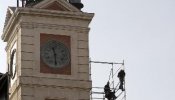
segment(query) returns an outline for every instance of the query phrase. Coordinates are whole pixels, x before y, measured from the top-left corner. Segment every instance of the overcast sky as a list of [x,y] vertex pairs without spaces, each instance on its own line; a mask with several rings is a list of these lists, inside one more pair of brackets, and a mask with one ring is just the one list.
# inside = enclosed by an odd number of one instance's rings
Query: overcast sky
[[[127,100],[175,100],[175,48],[175,0],[82,0],[85,6],[82,11],[88,12],[95,13],[95,16],[90,25],[91,30],[90,33],[90,56],[92,60],[104,61],[117,62],[121,62],[124,58],[127,77],[126,75],[126,82]],[[100,86],[107,82],[107,79],[102,77],[104,76],[108,77],[109,73],[108,69],[112,66],[108,65],[101,65],[93,64],[93,68],[92,73],[96,78],[94,81],[93,85]],[[16,5],[16,0],[0,0],[0,31],[2,35],[2,32],[7,6]],[[6,54],[4,50],[6,44],[0,41],[0,72],[5,72],[6,62],[5,58]]]

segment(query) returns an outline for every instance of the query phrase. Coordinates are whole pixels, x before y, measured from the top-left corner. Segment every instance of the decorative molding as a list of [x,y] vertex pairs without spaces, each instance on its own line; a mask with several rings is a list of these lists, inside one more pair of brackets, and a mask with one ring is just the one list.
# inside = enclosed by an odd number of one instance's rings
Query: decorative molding
[[91,21],[94,15],[94,13],[77,12],[62,11],[52,10],[43,9],[29,8],[18,8],[15,13],[20,13],[18,14],[24,15],[31,16],[29,15],[34,16],[44,16],[49,17],[47,16],[52,17],[62,17],[67,18],[78,19],[87,20]]
[[38,23],[26,22],[21,22],[20,24],[21,28],[33,29],[38,28],[48,29],[63,30],[67,30],[81,32],[79,31],[84,32],[86,33],[89,32],[90,29],[85,27],[74,26],[66,25],[51,24],[42,23]]
[[34,8],[42,8],[40,9],[47,7],[48,5],[54,3],[52,2],[57,2],[66,9],[70,11],[76,12],[74,11],[79,12],[81,11],[79,10],[68,2],[67,0],[43,0],[43,1],[35,5],[34,4]]
[[[36,76],[32,75],[34,76],[20,76],[20,78],[18,78],[22,81],[21,82],[20,81],[21,85],[38,86],[53,87],[59,87],[66,88],[71,89],[69,88],[73,89],[71,88],[86,89],[91,89],[91,80],[83,80],[69,79],[59,78],[55,78],[51,77],[53,78],[41,77]],[[31,80],[32,80],[32,82],[30,81],[26,81],[26,79]],[[42,81],[43,82],[38,82],[38,80]],[[47,83],[48,82],[50,83]],[[55,83],[56,82],[58,83]],[[85,86],[87,87],[84,87]]]
[[[1,37],[5,42],[7,42],[9,38],[9,36],[15,28],[18,28],[19,24],[22,23],[24,24],[26,22],[21,22],[21,20],[19,20],[21,16],[31,16],[46,17],[55,18],[53,17],[60,18],[58,17],[62,18],[60,17],[67,19],[83,20],[88,22],[86,23],[89,24],[92,19],[94,15],[93,13],[77,12],[60,11],[54,10],[39,9],[33,8],[16,8],[16,9],[11,17],[8,21],[6,26],[4,28],[3,33]],[[35,28],[36,26],[36,25],[42,26],[44,28],[56,28],[54,29],[59,28],[57,27],[61,25],[47,24],[42,23],[34,24],[35,26],[32,26],[34,25],[28,22],[30,24],[28,28]],[[81,29],[79,32],[81,33],[83,29],[84,30],[89,30],[89,27],[88,29],[84,27],[78,26],[65,26],[63,24],[61,29],[65,29],[68,30],[65,28],[75,27],[72,29],[79,31],[76,28]]]
[[[9,40],[8,41],[6,46],[5,49],[7,51],[12,43],[15,41],[17,42],[17,35],[19,31],[19,26],[20,25],[16,26],[15,30],[12,31],[10,36],[8,35]],[[16,41],[15,39],[16,37]]]

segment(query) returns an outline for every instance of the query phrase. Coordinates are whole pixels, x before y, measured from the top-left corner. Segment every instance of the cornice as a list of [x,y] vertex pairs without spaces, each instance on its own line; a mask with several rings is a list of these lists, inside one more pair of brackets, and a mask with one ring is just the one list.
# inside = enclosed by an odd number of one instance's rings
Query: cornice
[[[41,77],[35,76],[22,76],[18,77],[20,78],[20,84],[23,85],[29,86],[27,85],[36,86],[41,86],[52,87],[50,86],[56,87],[71,88],[76,88],[88,90],[91,89],[91,85],[92,81],[90,80],[80,80],[72,79],[56,78]],[[48,85],[48,83],[46,86],[46,83],[44,83],[48,81],[51,82],[51,81],[55,81],[54,82]],[[25,78],[27,78],[33,81],[32,82],[32,83],[29,81],[25,81],[24,82]],[[42,81],[45,81],[43,82],[42,83],[35,81],[39,79],[42,80]],[[66,84],[57,84],[60,83],[65,83],[66,81]],[[85,84],[87,87],[84,87]],[[46,81],[43,80],[48,80]],[[54,83],[57,82],[59,83]],[[72,84],[73,83],[75,84]]]
[[85,27],[75,26],[65,25],[51,24],[45,23],[41,23],[27,22],[21,22],[20,24],[21,28],[32,29],[40,28],[47,29],[63,30],[68,30],[80,32],[89,32],[89,28]]
[[43,9],[28,8],[21,8],[17,9],[17,12],[19,12],[21,16],[21,14],[22,14],[30,16],[32,15],[33,16],[43,16],[58,17],[73,18],[78,19],[85,20],[89,20],[91,21],[94,15],[93,13],[78,12],[64,11],[51,10]]
[[[13,33],[11,32],[14,31],[14,26],[20,23],[18,21],[18,16],[19,12],[14,11],[16,12],[14,13],[13,14],[10,18],[5,26],[4,27],[2,36],[1,34],[1,39],[5,42],[7,42],[7,38],[9,38],[9,35]],[[18,26],[15,28],[18,29]]]
[[[25,26],[24,25],[25,22],[22,22],[24,23],[19,22],[20,16],[32,16],[49,17],[57,17],[57,18],[61,17],[67,19],[65,18],[69,19],[84,20],[85,20],[89,22],[88,24],[90,23],[94,15],[93,13],[77,12],[61,11],[49,10],[43,9],[27,8],[17,8],[13,15],[11,17],[7,24],[4,28],[3,33],[1,37],[6,43],[8,39],[10,34],[14,27],[14,25],[21,23],[21,25]],[[68,26],[49,24],[49,25],[38,23],[40,24],[36,24],[35,22],[34,27],[39,27],[45,25],[43,26],[48,26],[50,29],[52,25],[53,28],[60,27],[58,28],[63,27],[61,28],[66,27],[72,27],[77,28],[77,26]],[[36,26],[36,25],[40,25],[41,26]],[[85,28],[80,28],[83,29]],[[80,25],[79,27],[81,27]]]

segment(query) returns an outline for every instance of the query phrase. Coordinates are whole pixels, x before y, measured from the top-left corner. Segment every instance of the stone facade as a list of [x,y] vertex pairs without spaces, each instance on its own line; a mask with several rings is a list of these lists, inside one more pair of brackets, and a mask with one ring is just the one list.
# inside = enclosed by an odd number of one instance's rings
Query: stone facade
[[[69,11],[60,11],[43,9],[31,8],[16,8],[15,12],[12,15],[5,28],[3,33],[2,38],[7,44],[6,50],[8,59],[10,58],[10,51],[13,45],[16,41],[17,45],[17,77],[15,81],[10,88],[10,100],[90,100],[90,92],[92,83],[90,79],[89,72],[89,46],[88,42],[89,30],[88,26],[91,21],[93,17],[93,13],[85,13],[80,11],[75,12]],[[48,73],[40,73],[40,34],[42,33],[46,34],[61,35],[70,36],[71,50],[71,75],[64,75]]]

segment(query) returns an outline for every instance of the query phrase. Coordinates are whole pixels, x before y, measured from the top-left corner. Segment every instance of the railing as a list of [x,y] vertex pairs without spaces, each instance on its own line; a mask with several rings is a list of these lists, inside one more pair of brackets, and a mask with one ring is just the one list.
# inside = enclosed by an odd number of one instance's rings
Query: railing
[[[95,82],[97,84],[93,84],[93,86],[91,92],[91,96],[90,100],[107,100],[109,99],[105,98],[104,87],[106,84],[106,82],[110,82],[110,90],[114,92],[115,90],[115,96],[116,98],[112,100],[126,100],[126,94],[125,81],[124,79],[124,84],[123,86],[124,90],[120,89],[119,88],[120,82],[117,75],[118,75],[118,74],[120,70],[124,70],[124,60],[122,63],[110,62],[93,61],[90,61],[89,64],[90,68],[90,80],[92,76],[93,77],[96,77],[96,80],[92,79],[93,83]],[[110,68],[112,68],[101,75],[97,78],[94,74],[99,73],[101,72],[94,72],[92,73],[91,71],[94,71],[91,69],[95,67],[93,66],[99,66],[94,68],[98,69],[98,67],[100,71],[104,70],[102,68],[102,66],[105,64],[104,68],[105,67],[106,69],[106,65]],[[99,84],[98,84],[97,79],[101,81],[99,86]],[[101,64],[100,66],[95,64]],[[102,77],[107,77],[105,78]]]

